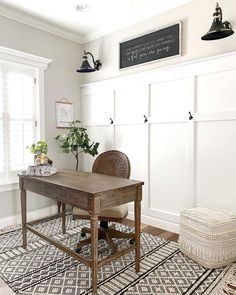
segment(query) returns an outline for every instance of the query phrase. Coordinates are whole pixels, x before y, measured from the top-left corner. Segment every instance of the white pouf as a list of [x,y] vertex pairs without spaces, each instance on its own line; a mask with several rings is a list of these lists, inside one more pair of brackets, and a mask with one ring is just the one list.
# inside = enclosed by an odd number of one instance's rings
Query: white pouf
[[218,268],[230,264],[236,260],[236,214],[229,211],[218,209],[197,207],[195,208],[183,210],[180,217],[180,225],[179,246],[181,251],[186,255],[198,263],[207,268]]

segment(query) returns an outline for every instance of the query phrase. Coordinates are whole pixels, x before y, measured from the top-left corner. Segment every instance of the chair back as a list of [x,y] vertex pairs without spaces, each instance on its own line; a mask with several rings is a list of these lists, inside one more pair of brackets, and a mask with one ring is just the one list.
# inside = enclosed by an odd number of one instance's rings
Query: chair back
[[129,178],[131,169],[130,164],[129,157],[128,159],[127,155],[122,152],[115,150],[111,150],[104,152],[98,156],[94,162],[92,169],[92,172],[95,173],[124,178]]

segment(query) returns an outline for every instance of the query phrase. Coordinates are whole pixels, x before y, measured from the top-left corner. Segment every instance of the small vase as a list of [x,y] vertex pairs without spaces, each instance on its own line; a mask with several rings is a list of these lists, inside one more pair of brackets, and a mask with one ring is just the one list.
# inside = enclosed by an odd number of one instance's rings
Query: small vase
[[36,166],[40,165],[41,160],[40,162],[41,153],[38,152],[38,153],[34,155],[34,161],[35,165],[38,165]]
[[45,154],[41,154],[40,160],[40,164],[43,165],[47,165],[48,163],[48,159],[46,155]]
[[45,154],[41,153],[37,153],[35,156],[35,165],[46,165],[48,163],[48,159]]

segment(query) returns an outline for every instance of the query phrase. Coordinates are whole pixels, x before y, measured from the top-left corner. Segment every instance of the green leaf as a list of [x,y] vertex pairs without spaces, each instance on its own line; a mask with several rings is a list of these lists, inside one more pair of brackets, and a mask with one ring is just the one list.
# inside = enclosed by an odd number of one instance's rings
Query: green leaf
[[98,154],[98,150],[99,144],[98,142],[91,142],[86,128],[84,128],[77,125],[81,123],[79,120],[76,120],[72,122],[71,121],[70,128],[68,128],[68,132],[62,135],[59,135],[55,137],[55,139],[58,143],[63,153],[67,153],[71,152],[74,154],[75,158],[77,157],[78,153],[83,152],[91,155],[94,156]]
[[27,146],[28,149],[30,149],[31,153],[35,154],[38,153],[42,153],[46,155],[48,151],[48,146],[46,142],[42,140],[39,141],[35,144],[34,142],[31,146]]

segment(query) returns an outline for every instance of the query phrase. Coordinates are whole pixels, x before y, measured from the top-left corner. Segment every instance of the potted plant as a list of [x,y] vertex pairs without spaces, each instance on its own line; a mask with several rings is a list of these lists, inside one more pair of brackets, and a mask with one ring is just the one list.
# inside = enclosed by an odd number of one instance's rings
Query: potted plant
[[30,146],[27,147],[34,155],[35,164],[38,165],[43,165],[48,163],[48,157],[47,159],[46,155],[48,151],[48,146],[46,142],[42,140],[41,140],[36,143],[36,144],[34,143]]
[[41,140],[36,143],[36,144],[34,143],[30,146],[26,147],[30,149],[31,153],[36,154],[34,155],[42,154],[46,155],[48,151],[48,146],[46,142]]
[[94,156],[98,154],[98,149],[99,143],[97,142],[93,142],[91,143],[88,135],[86,129],[78,126],[79,122],[81,121],[77,120],[70,123],[70,127],[68,127],[68,133],[66,133],[62,135],[59,135],[54,139],[58,142],[63,153],[72,153],[74,156],[76,160],[76,164],[75,168],[77,172],[78,171],[79,159],[79,154],[83,152],[91,155]]

